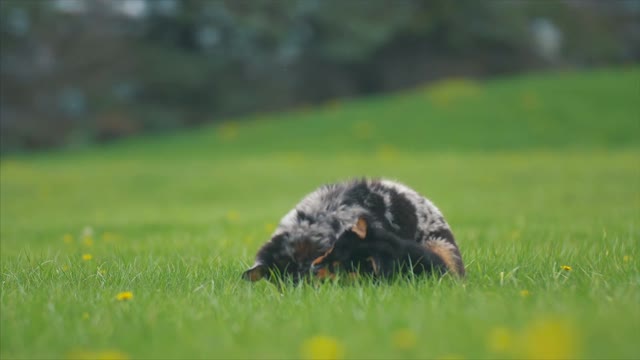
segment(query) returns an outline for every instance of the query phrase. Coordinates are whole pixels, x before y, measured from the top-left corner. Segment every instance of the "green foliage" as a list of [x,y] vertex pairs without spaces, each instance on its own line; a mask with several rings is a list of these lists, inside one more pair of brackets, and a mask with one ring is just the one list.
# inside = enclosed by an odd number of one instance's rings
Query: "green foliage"
[[[456,79],[396,96],[341,103],[284,114],[269,114],[169,136],[137,139],[81,151],[5,157],[0,164],[0,311],[0,356],[4,358],[297,358],[301,356],[364,358],[638,358],[636,335],[640,317],[639,238],[640,192],[638,107],[634,95],[640,73],[637,67],[623,70],[531,76],[481,84]],[[431,198],[443,210],[459,241],[469,275],[465,281],[429,279],[381,285],[364,282],[285,288],[282,293],[268,283],[245,283],[239,277],[281,216],[308,192],[324,182],[362,175],[387,176],[404,182]],[[118,302],[117,294],[131,290],[133,299]]]

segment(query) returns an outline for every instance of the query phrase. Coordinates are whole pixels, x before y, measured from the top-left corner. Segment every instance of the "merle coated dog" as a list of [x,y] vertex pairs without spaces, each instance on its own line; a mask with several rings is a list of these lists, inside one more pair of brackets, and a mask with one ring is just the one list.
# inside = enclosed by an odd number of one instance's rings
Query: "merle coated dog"
[[295,283],[310,276],[323,277],[339,268],[354,271],[370,273],[375,276],[390,276],[396,271],[411,271],[415,273],[447,272],[463,277],[465,273],[463,261],[449,226],[441,213],[433,203],[405,185],[393,181],[381,179],[359,179],[333,184],[325,185],[304,197],[297,206],[285,215],[269,241],[264,244],[257,253],[254,265],[243,273],[243,277],[249,281],[289,279]]

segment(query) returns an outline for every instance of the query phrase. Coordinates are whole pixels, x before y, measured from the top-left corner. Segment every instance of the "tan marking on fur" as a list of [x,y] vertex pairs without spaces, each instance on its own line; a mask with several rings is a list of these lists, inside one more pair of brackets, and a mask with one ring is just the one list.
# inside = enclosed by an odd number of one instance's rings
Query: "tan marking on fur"
[[321,256],[315,259],[312,263],[312,265],[318,265],[322,263],[329,254],[333,251],[334,247],[333,246],[328,250]]
[[263,273],[263,269],[260,267],[255,267],[251,269],[250,269],[246,272],[246,276],[249,281],[254,282],[258,281],[262,279],[264,275]]
[[326,268],[322,268],[317,271],[316,276],[317,278],[322,279],[326,278],[328,274],[328,270]]
[[443,260],[448,270],[456,275],[462,275],[464,270],[460,268],[460,259],[455,253],[456,249],[454,245],[442,239],[437,239],[435,240],[429,240],[424,243],[424,246]]
[[358,222],[353,226],[351,230],[361,239],[365,239],[367,231],[367,223],[365,219],[364,218],[360,218],[356,221]]
[[316,276],[317,278],[322,280],[327,278],[334,279],[336,275],[330,272],[325,268],[320,268],[316,274]]

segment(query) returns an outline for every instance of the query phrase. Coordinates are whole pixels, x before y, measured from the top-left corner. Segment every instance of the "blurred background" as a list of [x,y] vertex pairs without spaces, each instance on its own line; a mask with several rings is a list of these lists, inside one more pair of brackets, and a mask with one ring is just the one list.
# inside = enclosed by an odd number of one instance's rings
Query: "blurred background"
[[396,91],[443,78],[456,77],[481,78],[536,70],[596,67],[635,63],[640,59],[640,1],[589,1],[585,0],[531,1],[368,0],[364,1],[276,0],[1,0],[0,5],[0,142],[2,152],[80,146],[145,133],[162,132],[220,121],[236,115],[303,107],[336,99]]

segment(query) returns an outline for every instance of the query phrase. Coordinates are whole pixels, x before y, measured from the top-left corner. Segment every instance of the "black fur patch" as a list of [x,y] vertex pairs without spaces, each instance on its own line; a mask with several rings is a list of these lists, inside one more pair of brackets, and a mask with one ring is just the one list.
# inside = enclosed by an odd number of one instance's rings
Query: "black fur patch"
[[341,230],[341,223],[337,219],[333,219],[331,222],[331,226],[333,230],[336,234]]
[[379,194],[371,192],[364,202],[364,207],[370,210],[371,215],[379,221],[385,221],[385,213],[387,209],[384,200],[384,198]]
[[297,221],[300,223],[305,221],[311,224],[315,223],[315,219],[309,215],[302,211],[298,210],[296,212],[297,217]]
[[359,205],[364,206],[365,201],[371,192],[365,181],[354,181],[350,188],[345,192],[344,197],[343,204],[348,205]]
[[416,233],[418,220],[415,206],[404,196],[394,190],[390,190],[391,200],[391,207],[390,211],[393,216],[394,222],[399,228],[396,232],[400,237],[407,239],[413,239]]

